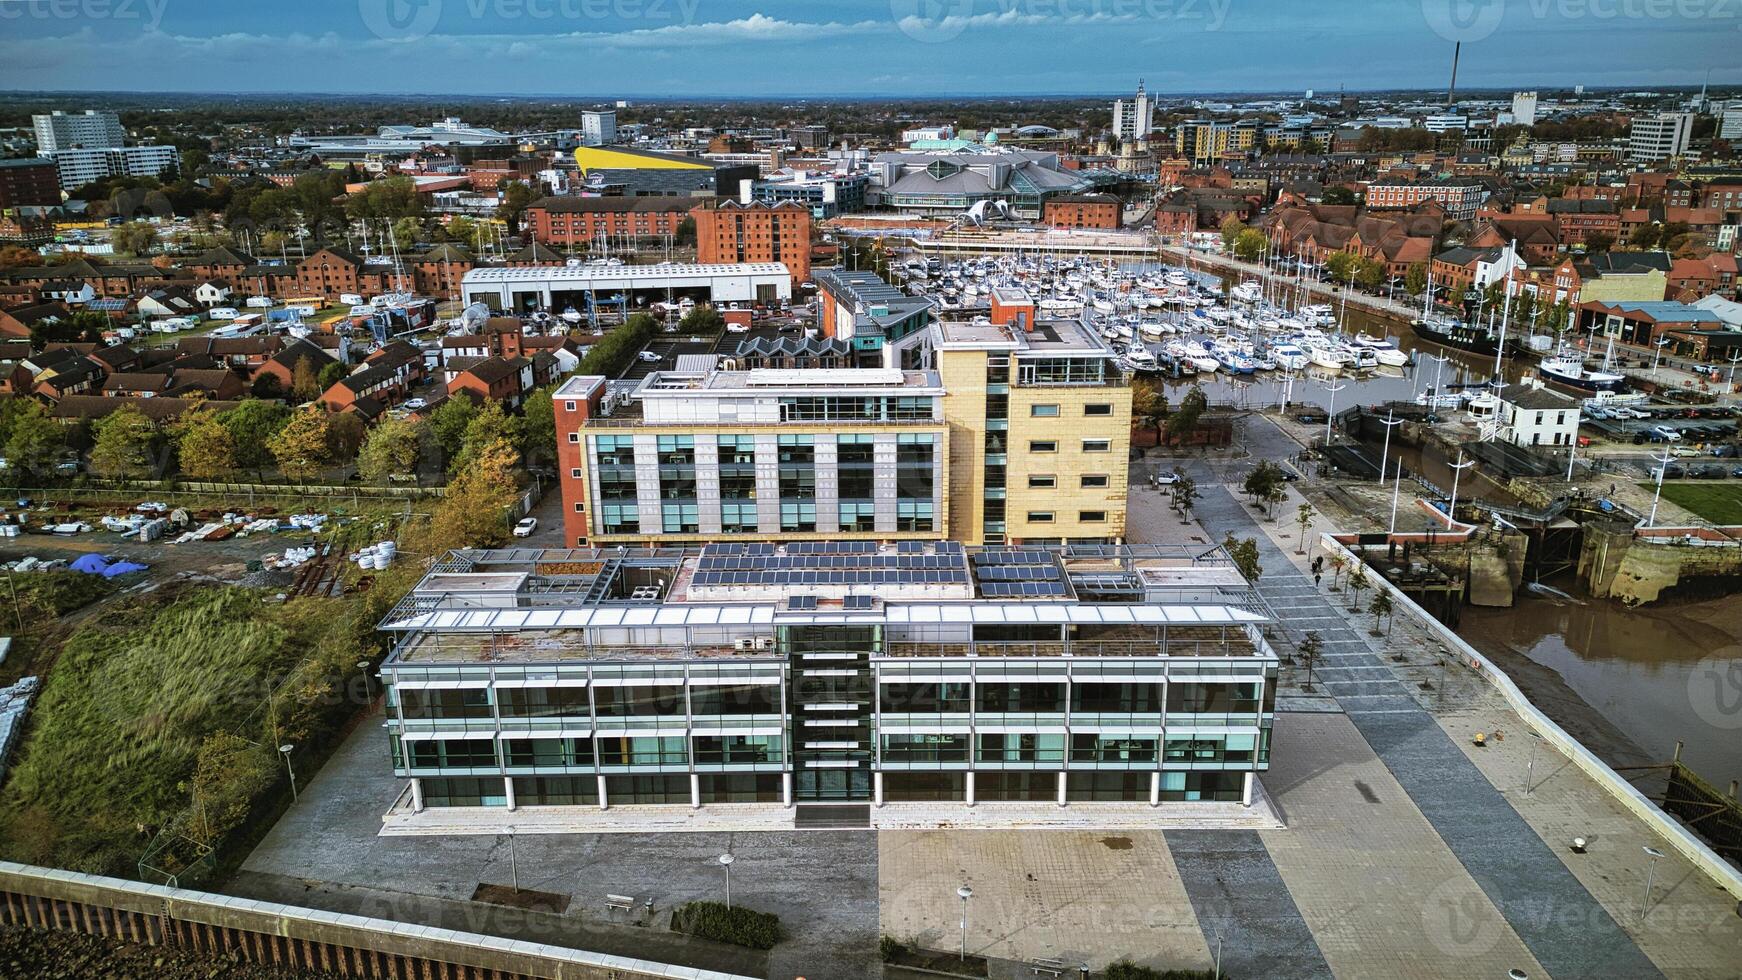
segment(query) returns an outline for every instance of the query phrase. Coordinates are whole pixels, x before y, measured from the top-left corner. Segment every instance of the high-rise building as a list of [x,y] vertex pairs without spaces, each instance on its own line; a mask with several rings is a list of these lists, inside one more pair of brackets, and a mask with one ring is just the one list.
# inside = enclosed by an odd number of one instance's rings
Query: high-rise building
[[69,114],[62,111],[33,115],[33,122],[39,155],[47,156],[58,150],[119,148],[125,144],[125,133],[115,113],[87,110],[81,113]]
[[1153,107],[1141,79],[1134,98],[1130,100],[1119,99],[1113,103],[1112,118],[1112,131],[1122,141],[1147,140],[1153,129]]
[[1515,92],[1512,99],[1512,120],[1514,124],[1529,127],[1534,126],[1536,116],[1538,100],[1538,93],[1534,91],[1527,92]]
[[611,110],[601,111],[588,110],[582,112],[582,143],[588,146],[605,146],[616,142],[616,112]]
[[52,159],[57,167],[61,189],[70,191],[102,178],[124,176],[157,176],[179,164],[179,152],[173,145],[145,145],[96,149],[60,149],[43,155]]
[[38,158],[0,159],[0,209],[24,206],[45,206],[60,205],[61,199],[56,163],[52,159]]
[[793,202],[770,204],[755,202],[746,204],[725,198],[700,205],[691,212],[696,225],[698,263],[782,263],[791,271],[795,285],[810,279],[812,213],[809,207]]
[[1255,118],[1233,122],[1206,120],[1192,120],[1181,123],[1176,131],[1176,150],[1201,166],[1215,163],[1231,155],[1243,154],[1255,148],[1261,125]]
[[1271,757],[1279,658],[1265,638],[1275,619],[1224,551],[1214,546],[976,549],[945,541],[835,540],[640,549],[457,551],[445,556],[381,624],[396,640],[381,670],[392,771],[409,782],[409,795],[383,817],[391,833],[497,833],[532,808],[540,819],[623,806],[618,820],[663,825],[695,808],[756,819],[769,829],[805,827],[947,826],[972,814],[976,826],[1130,824],[1132,806],[1168,807],[1181,817],[1251,803]]
[[1637,116],[1632,119],[1629,137],[1629,159],[1635,161],[1653,161],[1683,156],[1688,150],[1695,114],[1687,112],[1660,113],[1655,116]]
[[1719,117],[1718,134],[1719,138],[1729,141],[1742,140],[1742,103],[1733,102],[1723,110]]

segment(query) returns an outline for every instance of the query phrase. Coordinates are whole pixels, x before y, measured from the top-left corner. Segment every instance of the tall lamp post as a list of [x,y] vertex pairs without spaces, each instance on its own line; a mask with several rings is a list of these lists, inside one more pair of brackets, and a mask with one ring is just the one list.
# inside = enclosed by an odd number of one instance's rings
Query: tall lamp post
[[726,906],[729,911],[732,906],[730,869],[736,858],[728,851],[720,855],[717,860],[724,870],[725,874],[726,896]]
[[1348,385],[1337,383],[1326,383],[1326,389],[1330,395],[1327,411],[1326,434],[1326,446],[1329,447],[1332,441],[1332,425],[1334,417],[1334,401],[1336,392],[1342,390]]
[[[1401,477],[1403,466],[1401,458],[1397,463],[1388,532],[1388,536],[1395,535],[1396,521],[1400,495]],[[1380,478],[1383,480],[1383,471]]]
[[956,892],[962,903],[962,910],[960,924],[961,937],[960,941],[959,960],[965,961],[966,932],[968,921],[968,903],[973,893],[971,887],[965,884],[958,888]]
[[1673,460],[1673,455],[1667,447],[1661,457],[1655,456],[1649,457],[1660,464],[1656,470],[1656,475],[1653,502],[1646,524],[1648,528],[1655,527],[1655,519],[1661,496],[1661,490],[1669,462]]
[[1388,415],[1386,420],[1381,420],[1381,424],[1386,426],[1382,452],[1381,464],[1379,471],[1378,484],[1383,485],[1388,456],[1389,441],[1392,430],[1395,426],[1402,424],[1403,420],[1395,420],[1394,415],[1394,410],[1388,408]]
[[1739,362],[1742,362],[1742,351],[1738,351],[1729,355],[1727,359],[1730,365],[1727,384],[1734,388],[1736,368]]
[[1462,451],[1460,448],[1458,456],[1459,463],[1449,464],[1449,468],[1454,469],[1454,477],[1450,500],[1447,513],[1448,523],[1448,529],[1456,522],[1455,513],[1460,476],[1463,470],[1476,464],[1475,460],[1465,462],[1462,458]]
[[1653,342],[1654,349],[1654,353],[1651,371],[1653,378],[1657,375],[1660,360],[1663,348],[1669,344],[1668,338],[1663,338]]
[[1534,782],[1534,761],[1537,749],[1544,738],[1537,732],[1530,730],[1529,734],[1532,739],[1526,777],[1525,792],[1527,796],[1531,795]]
[[366,659],[357,661],[357,665],[362,675],[365,684],[366,698],[366,703],[372,705],[373,701],[372,685],[369,674],[370,662]]
[[295,773],[290,758],[290,754],[294,748],[293,744],[287,743],[279,746],[278,750],[283,758],[286,766],[294,803],[298,797],[298,791]]
[[1640,913],[1640,919],[1643,920],[1649,912],[1654,880],[1655,865],[1658,859],[1665,856],[1662,851],[1650,846],[1644,846],[1643,849],[1650,859],[1648,866],[1648,872],[1644,900]]

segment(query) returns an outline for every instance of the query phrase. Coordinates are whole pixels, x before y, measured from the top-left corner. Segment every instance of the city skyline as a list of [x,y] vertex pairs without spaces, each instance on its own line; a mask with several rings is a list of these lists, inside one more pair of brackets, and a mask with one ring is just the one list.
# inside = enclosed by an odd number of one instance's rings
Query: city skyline
[[[1462,40],[1461,89],[1570,86],[1659,88],[1742,83],[1742,71],[1728,57],[1742,14],[1722,4],[1682,3],[1664,13],[1657,5],[1549,0],[1456,7],[1445,0],[1363,0],[1327,11],[1266,0],[899,0],[817,6],[779,0],[326,0],[286,8],[238,9],[197,0],[51,5],[0,1],[8,36],[0,44],[0,89],[17,90],[430,95],[432,79],[449,91],[532,97],[553,95],[787,97],[826,92],[847,95],[1096,95],[1127,90],[1142,76],[1156,95],[1228,92],[1442,89],[1450,77],[1453,42]],[[865,63],[852,78],[826,78],[817,65]]]

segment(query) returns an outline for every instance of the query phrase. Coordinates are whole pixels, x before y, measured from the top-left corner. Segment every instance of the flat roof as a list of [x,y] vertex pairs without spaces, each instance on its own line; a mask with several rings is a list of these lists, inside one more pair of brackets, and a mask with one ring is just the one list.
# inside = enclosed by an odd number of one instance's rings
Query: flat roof
[[500,283],[561,282],[587,282],[597,280],[639,280],[653,282],[668,280],[700,280],[737,276],[777,276],[782,279],[791,279],[791,272],[781,263],[687,264],[638,265],[594,263],[582,263],[574,265],[476,268],[466,273],[462,281],[464,285]]

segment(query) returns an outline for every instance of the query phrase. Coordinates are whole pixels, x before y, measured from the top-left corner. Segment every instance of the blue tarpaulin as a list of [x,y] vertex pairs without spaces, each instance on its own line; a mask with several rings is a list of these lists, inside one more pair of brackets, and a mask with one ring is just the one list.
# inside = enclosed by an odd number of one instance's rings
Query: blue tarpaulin
[[106,579],[129,573],[147,570],[147,565],[125,561],[118,561],[104,569],[101,573]]
[[109,561],[105,556],[94,554],[86,554],[73,561],[70,567],[75,571],[90,574],[103,574],[109,565]]

